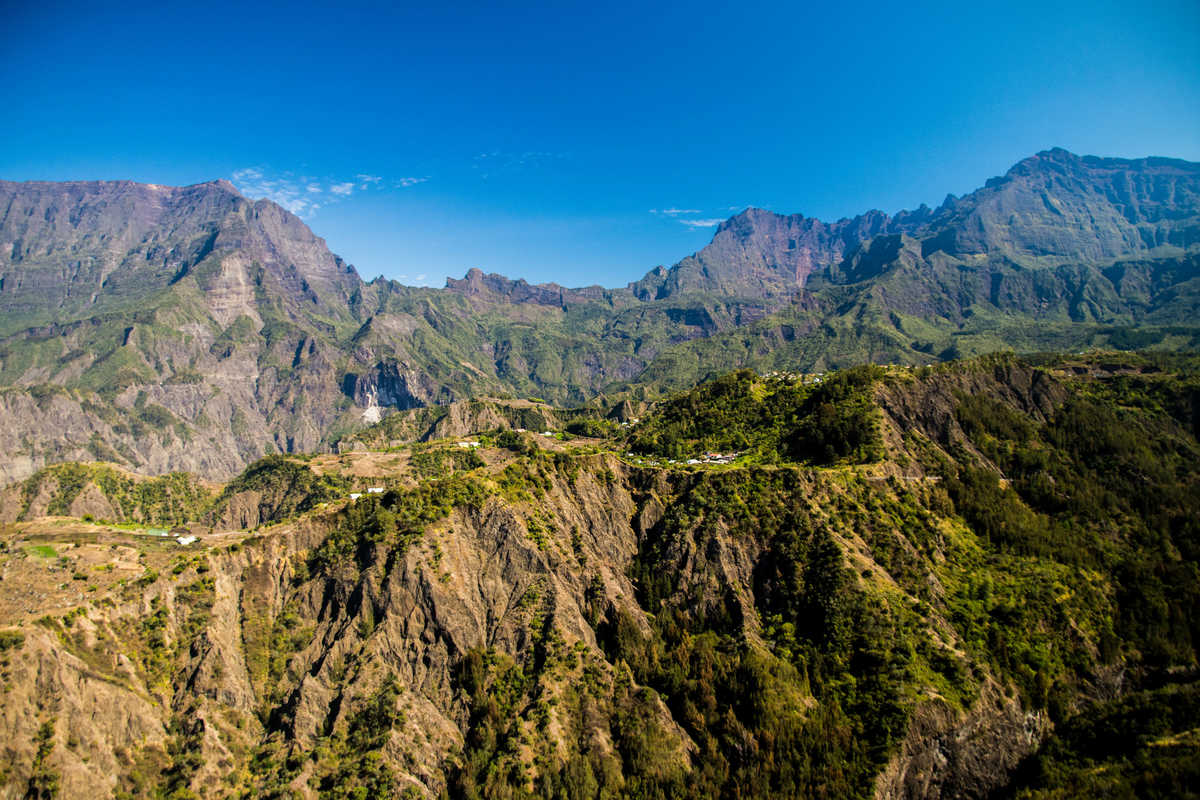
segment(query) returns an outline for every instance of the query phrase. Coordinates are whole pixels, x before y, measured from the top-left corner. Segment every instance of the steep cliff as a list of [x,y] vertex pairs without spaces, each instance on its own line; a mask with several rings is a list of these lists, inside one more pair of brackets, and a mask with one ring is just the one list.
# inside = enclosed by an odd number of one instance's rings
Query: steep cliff
[[[860,370],[814,379],[736,375],[662,403],[626,442],[578,447],[528,435],[432,477],[417,469],[417,450],[267,461],[230,486],[226,497],[271,498],[259,533],[215,531],[187,546],[84,523],[27,522],[4,529],[0,645],[6,798],[55,780],[65,794],[152,796],[188,791],[205,796],[518,796],[985,797],[1008,784],[1026,760],[1098,715],[1130,691],[1193,680],[1196,632],[1196,376],[1188,364],[1117,356],[1036,364],[1005,357],[920,370]],[[745,452],[735,464],[671,464],[666,454],[677,446],[696,453],[741,435]],[[389,487],[354,501],[340,499],[360,473]],[[860,432],[857,446],[840,445],[849,429]]]

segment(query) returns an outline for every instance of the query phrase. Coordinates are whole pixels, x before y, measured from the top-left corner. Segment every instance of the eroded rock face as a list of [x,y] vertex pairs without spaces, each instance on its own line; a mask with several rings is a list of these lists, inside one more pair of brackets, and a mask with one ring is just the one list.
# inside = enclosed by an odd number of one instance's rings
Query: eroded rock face
[[[537,502],[496,496],[454,510],[403,547],[366,542],[319,567],[311,556],[344,518],[338,511],[306,516],[233,547],[213,546],[182,569],[85,602],[70,624],[25,625],[25,644],[8,653],[6,702],[0,714],[8,743],[0,756],[13,772],[0,797],[22,796],[40,723],[53,719],[55,747],[48,763],[61,777],[64,796],[109,796],[141,774],[156,782],[171,774],[202,796],[275,785],[273,776],[242,771],[255,762],[304,764],[285,778],[305,796],[311,796],[331,734],[345,736],[365,704],[392,680],[398,714],[378,753],[400,784],[430,798],[445,791],[475,724],[475,707],[462,671],[472,653],[514,663],[536,675],[535,697],[563,699],[584,683],[595,692],[583,731],[597,752],[613,754],[614,709],[603,698],[643,695],[639,713],[652,720],[672,763],[686,769],[701,750],[675,711],[634,683],[629,666],[611,652],[614,619],[649,637],[653,621],[631,567],[651,547],[674,571],[676,591],[697,599],[688,610],[699,618],[724,614],[751,648],[767,648],[760,617],[763,573],[775,567],[765,540],[719,523],[670,534],[663,520],[694,500],[697,476],[630,468],[611,456],[589,456],[535,479]],[[989,678],[971,707],[956,712],[935,697],[916,705],[905,738],[875,784],[878,798],[983,796],[1041,741],[1047,725]],[[555,701],[545,705],[545,721],[527,732],[547,759],[578,746],[579,708]],[[814,498],[840,488],[816,474],[798,478],[797,490]],[[858,566],[871,562],[861,543],[848,532],[841,545]],[[559,669],[538,671],[547,649],[570,656]],[[817,706],[812,696],[797,699],[799,714]],[[515,757],[535,762],[533,748]],[[185,763],[179,752],[199,754]]]
[[[62,776],[62,796],[111,797],[117,786],[117,776],[128,767],[121,754],[163,746],[167,736],[162,708],[139,688],[129,661],[118,656],[102,664],[90,663],[64,647],[53,632],[34,627],[25,633],[25,643],[5,670],[9,698],[20,701],[4,703],[0,710],[0,727],[5,733],[0,759],[12,769],[12,778],[0,790],[0,796],[8,798],[24,797],[28,766],[34,762],[37,732],[45,719],[55,720],[53,768]],[[87,626],[94,637],[96,626],[83,623],[81,627]]]
[[1016,699],[1006,696],[999,685],[989,683],[973,710],[966,714],[957,714],[932,702],[921,707],[913,719],[899,752],[889,763],[877,781],[874,794],[877,800],[900,800],[904,798],[985,798],[1006,784],[1021,760],[1035,752],[1052,727],[1044,712],[1027,711]]
[[1004,364],[990,369],[934,375],[911,391],[888,387],[880,387],[878,398],[881,407],[896,431],[918,430],[940,445],[962,444],[967,441],[954,412],[964,396],[985,396],[1014,407],[1038,421],[1046,421],[1067,398],[1067,391],[1060,381],[1045,371]]
[[391,407],[401,411],[435,404],[444,404],[453,400],[453,396],[440,384],[424,372],[394,361],[378,363],[365,374],[354,379],[352,392],[356,405],[362,408],[377,406]]

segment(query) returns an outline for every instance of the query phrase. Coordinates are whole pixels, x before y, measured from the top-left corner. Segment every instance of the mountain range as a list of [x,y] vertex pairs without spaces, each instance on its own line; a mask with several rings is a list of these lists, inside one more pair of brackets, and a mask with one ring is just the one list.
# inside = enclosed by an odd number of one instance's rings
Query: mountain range
[[297,217],[268,200],[249,201],[225,180],[178,188],[128,182],[0,183],[0,415],[0,483],[26,477],[47,463],[98,458],[151,474],[185,469],[210,478],[226,479],[263,454],[326,449],[392,412],[480,397],[537,397],[562,405],[611,405],[685,387],[735,367],[816,371],[864,362],[924,363],[1002,349],[1194,348],[1200,341],[1200,164],[1166,158],[1126,159],[1082,157],[1057,149],[1031,156],[971,194],[890,216],[876,210],[834,222],[749,208],[723,223],[703,250],[620,288],[539,286],[475,270],[439,289],[414,288],[380,278],[366,283]]
[[833,222],[749,208],[723,223],[703,250],[620,288],[537,285],[475,270],[437,290],[361,278],[295,215],[219,181],[179,188],[132,183],[0,183],[0,755],[0,798],[468,798],[936,798],[1193,797],[1200,778],[1200,322],[1200,164],[1166,159],[1100,159],[1048,150],[966,196],[891,216],[877,211]]

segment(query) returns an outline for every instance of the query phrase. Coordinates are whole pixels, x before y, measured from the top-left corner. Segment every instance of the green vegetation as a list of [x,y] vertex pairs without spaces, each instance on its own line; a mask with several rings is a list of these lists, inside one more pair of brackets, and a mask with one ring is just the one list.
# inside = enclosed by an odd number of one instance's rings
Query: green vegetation
[[119,523],[126,521],[171,526],[197,519],[212,501],[211,493],[190,474],[178,472],[152,478],[134,476],[104,464],[87,464],[68,462],[44,468],[26,480],[21,486],[22,508],[18,519],[28,518],[35,497],[47,491],[51,494],[45,513],[52,515],[68,515],[72,505],[88,486],[94,486],[111,508]]
[[593,438],[608,438],[615,434],[617,428],[610,420],[586,417],[574,420],[568,423],[565,429],[567,433],[577,436]]
[[[985,395],[962,396],[956,413],[970,441],[1008,479],[1003,486],[995,469],[962,455],[956,465],[943,460],[935,466],[956,509],[989,546],[1006,573],[1021,562],[1042,571],[1058,569],[1074,592],[1096,583],[1084,576],[1102,574],[1113,596],[1099,605],[1112,615],[1096,621],[1108,660],[1115,657],[1113,635],[1122,645],[1124,658],[1155,668],[1194,663],[1200,638],[1200,498],[1200,449],[1195,438],[1194,399],[1200,396],[1200,373],[1180,376],[1128,376],[1076,385],[1048,420],[1032,419]],[[1042,609],[1029,606],[1036,594],[1026,596],[1025,609],[1036,614]],[[1046,613],[1053,613],[1054,598],[1045,595]]]
[[395,727],[404,723],[404,714],[397,709],[399,687],[393,675],[388,674],[378,689],[370,695],[350,717],[345,731],[339,731],[332,736],[327,745],[330,756],[313,780],[321,800],[357,800],[361,798],[381,798],[385,800],[397,800],[403,796],[392,769],[383,760],[380,751],[387,743]]
[[749,452],[755,460],[773,463],[784,459],[816,464],[866,463],[883,457],[878,416],[870,391],[883,372],[870,366],[846,370],[807,382],[791,379],[761,379],[745,369],[664,401],[650,418],[639,424],[629,438],[631,448],[636,452],[682,459],[707,451]]
[[[628,663],[637,682],[654,687],[701,748],[684,790],[660,784],[653,796],[809,796],[824,792],[837,797],[863,796],[904,730],[913,701],[904,687],[931,673],[934,656],[955,666],[951,698],[970,692],[956,659],[943,651],[921,647],[927,622],[884,595],[857,587],[832,532],[867,531],[854,498],[825,493],[820,516],[809,509],[815,489],[798,470],[704,472],[677,497],[633,568],[642,608],[656,608],[649,640],[620,615],[601,624],[600,633],[609,659]],[[725,529],[734,540],[751,540],[766,549],[755,574],[754,597],[771,649],[758,648],[741,633],[742,614],[731,585],[716,593],[702,582],[694,582],[679,571],[679,553],[703,556]],[[816,713],[805,712],[812,698],[818,702]]]
[[233,497],[243,492],[256,492],[260,494],[259,508],[269,508],[262,521],[279,521],[309,511],[321,503],[344,497],[351,487],[351,482],[343,476],[334,474],[318,475],[305,464],[292,457],[281,455],[271,455],[258,460],[227,485],[213,503],[214,512],[218,514],[226,507]]
[[3,654],[10,650],[18,650],[24,645],[25,637],[22,632],[14,630],[4,630],[0,632],[0,654]]
[[349,505],[342,514],[339,524],[313,553],[308,563],[310,574],[329,573],[341,567],[356,565],[360,568],[372,562],[376,549],[393,557],[401,554],[421,536],[426,526],[446,516],[455,508],[460,506],[480,508],[487,496],[480,483],[457,476],[448,479],[427,482],[412,490],[390,490],[379,496],[369,495]]
[[1084,797],[1126,798],[1144,800],[1193,798],[1200,794],[1200,684],[1190,683],[1137,692],[1123,698],[1099,704],[1067,721],[1022,768],[1005,796],[1026,800],[1053,800]]
[[485,465],[473,448],[447,447],[442,446],[414,449],[410,459],[410,464],[414,474],[420,479],[441,478],[453,473],[468,471]]
[[286,606],[272,618],[264,598],[248,592],[243,595],[242,636],[245,648],[247,670],[253,684],[263,698],[261,713],[265,721],[270,711],[282,702],[285,689],[298,677],[287,668],[294,655],[311,642],[314,627],[298,616],[294,602]]
[[27,790],[24,796],[30,800],[54,800],[59,796],[61,777],[49,764],[48,760],[55,747],[55,721],[47,720],[39,728],[34,741],[36,748]]

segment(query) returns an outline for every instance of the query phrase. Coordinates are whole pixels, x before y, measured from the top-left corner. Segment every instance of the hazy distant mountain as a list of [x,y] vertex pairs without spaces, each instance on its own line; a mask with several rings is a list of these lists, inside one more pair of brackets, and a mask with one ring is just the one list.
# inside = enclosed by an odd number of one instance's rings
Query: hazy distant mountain
[[220,181],[176,189],[128,182],[0,183],[0,332],[0,383],[19,388],[0,395],[0,405],[11,423],[1,435],[7,458],[0,471],[6,478],[62,456],[110,458],[155,472],[187,466],[205,474],[228,474],[269,448],[314,447],[348,404],[333,363],[344,359],[343,344],[357,328],[351,296],[364,286],[352,269],[332,254],[300,220],[272,202],[246,200],[228,182]]
[[153,472],[182,469],[224,478],[264,452],[316,449],[390,411],[490,394],[542,397],[561,404],[583,403],[599,396],[680,387],[734,367],[811,369],[869,361],[919,362],[1004,348],[1195,347],[1200,327],[1200,164],[1168,159],[1099,159],[1053,150],[1030,157],[971,195],[892,216],[877,211],[831,223],[750,208],[722,224],[705,249],[622,288],[540,286],[474,270],[439,291],[361,279],[295,216],[269,201],[250,202],[224,181],[174,188],[122,182],[0,183],[0,388],[0,412],[9,423],[0,432],[0,483],[63,459],[103,458]]
[[9,332],[24,322],[63,321],[94,313],[129,308],[190,276],[202,292],[213,318],[227,324],[243,313],[257,320],[259,304],[268,297],[291,317],[320,315],[346,318],[350,294],[362,285],[357,275],[297,218],[270,201],[250,202],[225,180],[179,188],[123,182],[22,183],[0,182],[0,252],[4,284],[0,292],[1,332]]
[[1120,258],[1173,248],[1186,249],[1200,244],[1200,164],[1165,158],[1129,160],[1076,156],[1059,148],[1023,160],[1002,177],[989,180],[985,187],[959,199],[949,196],[936,211],[925,207],[891,216],[877,210],[830,224],[798,214],[787,216],[750,208],[720,225],[710,245],[671,268],[654,271],[632,286],[642,299],[658,299],[689,291],[711,292],[744,297],[778,298],[796,294],[815,273],[848,280],[870,277],[864,273],[837,269],[841,261],[875,249],[869,243],[874,237],[904,235],[919,240],[922,258],[938,253],[963,259],[1002,258],[1027,268],[1068,263],[1100,264]]

